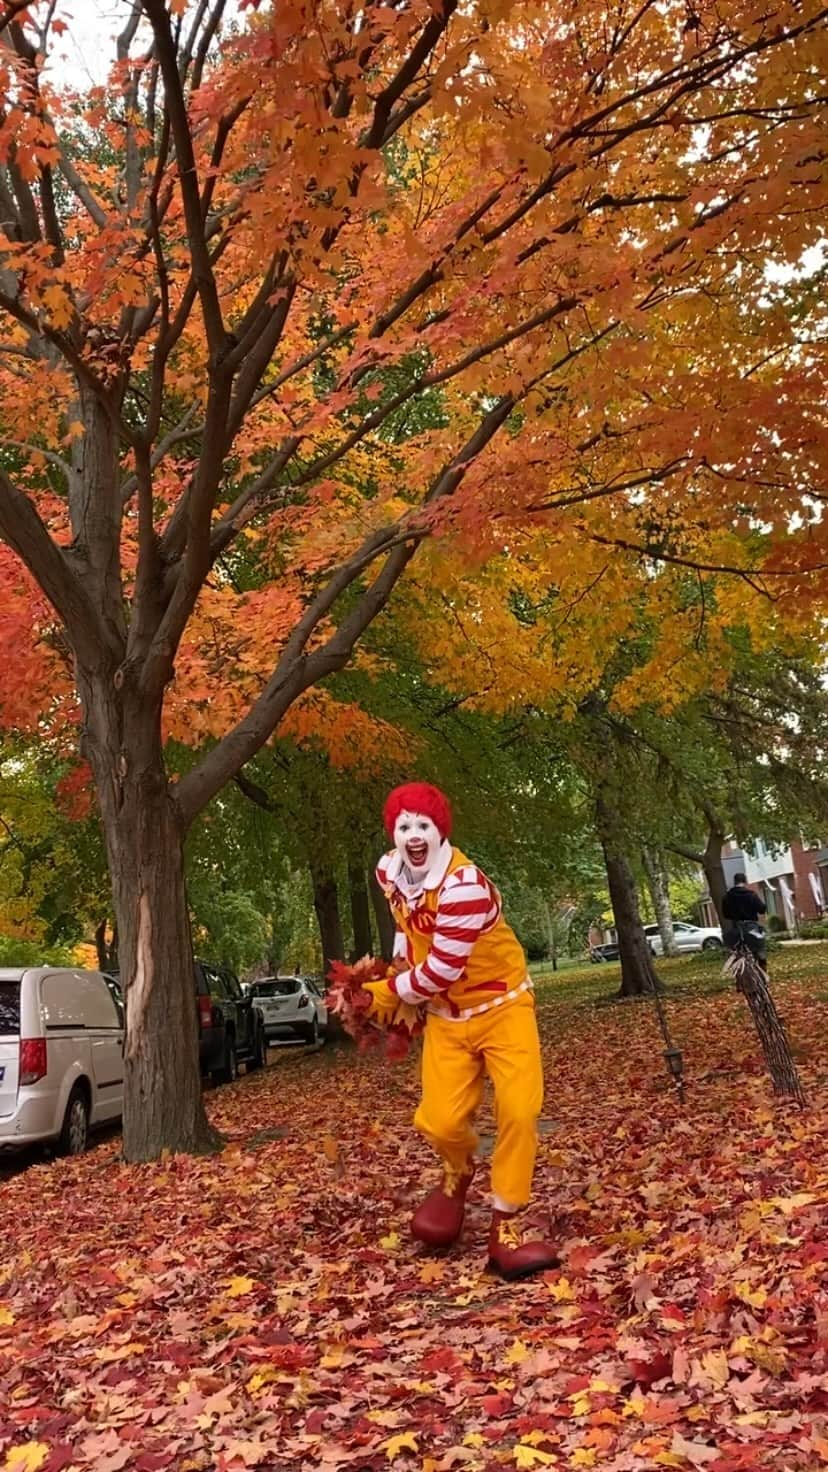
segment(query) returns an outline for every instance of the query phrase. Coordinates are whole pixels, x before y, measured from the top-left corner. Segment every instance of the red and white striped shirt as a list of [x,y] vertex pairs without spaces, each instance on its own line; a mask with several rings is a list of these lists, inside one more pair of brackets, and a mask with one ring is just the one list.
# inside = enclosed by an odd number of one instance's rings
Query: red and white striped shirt
[[[466,864],[447,875],[439,888],[436,913],[428,954],[423,962],[400,974],[391,981],[392,988],[403,1001],[419,1004],[425,1003],[443,993],[464,977],[467,962],[477,940],[492,929],[501,915],[502,908],[499,893],[482,871],[472,864]],[[418,906],[412,905],[415,921]],[[380,883],[384,877],[378,868]]]

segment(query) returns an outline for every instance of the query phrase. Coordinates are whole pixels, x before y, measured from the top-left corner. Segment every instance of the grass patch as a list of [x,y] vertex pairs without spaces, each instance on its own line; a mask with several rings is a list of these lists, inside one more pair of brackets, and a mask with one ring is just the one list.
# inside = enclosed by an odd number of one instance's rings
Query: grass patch
[[[589,963],[553,973],[550,963],[531,964],[529,968],[540,1000],[545,1003],[592,1004],[614,998],[620,986],[620,963],[616,961],[597,965]],[[721,952],[700,952],[672,959],[656,959],[657,972],[667,987],[667,996],[708,995],[732,989],[732,984],[722,976],[723,957]],[[773,988],[796,982],[816,991],[828,985],[828,942],[816,945],[783,947],[773,950],[770,957],[770,975]]]

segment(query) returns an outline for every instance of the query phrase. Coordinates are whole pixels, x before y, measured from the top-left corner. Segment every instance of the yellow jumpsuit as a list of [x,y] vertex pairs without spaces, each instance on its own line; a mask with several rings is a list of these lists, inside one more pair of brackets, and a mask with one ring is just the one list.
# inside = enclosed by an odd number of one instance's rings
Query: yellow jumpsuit
[[409,902],[389,877],[391,854],[376,869],[399,931],[404,935],[414,994],[428,1007],[422,1063],[422,1099],[414,1121],[452,1171],[463,1171],[479,1143],[473,1125],[487,1073],[494,1087],[497,1135],[491,1166],[491,1187],[498,1209],[517,1209],[529,1202],[536,1155],[538,1118],[543,1098],[542,1064],[533,997],[522,946],[503,917],[499,892],[458,849],[452,849],[448,867],[439,883]]

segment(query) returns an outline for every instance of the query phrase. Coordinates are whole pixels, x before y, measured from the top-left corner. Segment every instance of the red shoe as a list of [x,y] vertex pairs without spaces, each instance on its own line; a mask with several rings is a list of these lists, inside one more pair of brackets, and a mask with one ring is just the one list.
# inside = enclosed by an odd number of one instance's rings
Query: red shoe
[[466,1196],[474,1175],[475,1167],[471,1160],[464,1171],[459,1171],[445,1165],[441,1184],[424,1201],[412,1219],[411,1228],[412,1234],[417,1240],[433,1247],[448,1247],[459,1239],[463,1224]]
[[516,1214],[494,1211],[490,1231],[488,1269],[506,1280],[518,1280],[560,1266],[560,1260],[551,1244],[539,1238],[524,1239]]

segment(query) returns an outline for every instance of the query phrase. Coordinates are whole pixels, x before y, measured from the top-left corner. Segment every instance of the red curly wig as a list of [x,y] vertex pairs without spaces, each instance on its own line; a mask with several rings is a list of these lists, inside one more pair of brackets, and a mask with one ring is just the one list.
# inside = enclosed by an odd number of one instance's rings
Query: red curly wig
[[449,838],[452,827],[452,813],[449,800],[441,790],[430,784],[418,782],[412,782],[397,787],[388,795],[383,810],[383,821],[389,837],[393,838],[394,826],[401,812],[419,813],[429,817],[434,823],[443,839]]

